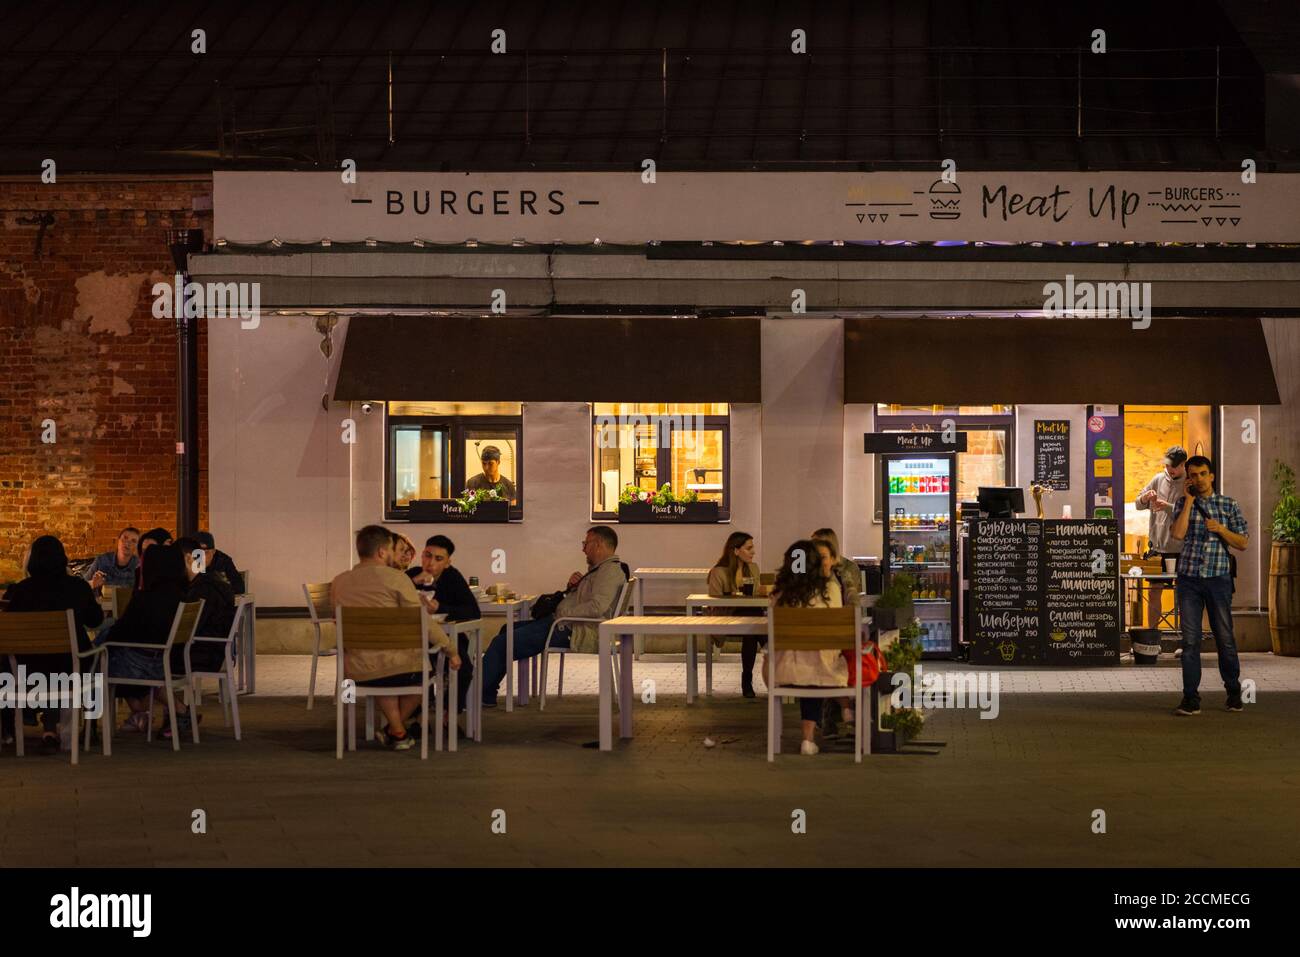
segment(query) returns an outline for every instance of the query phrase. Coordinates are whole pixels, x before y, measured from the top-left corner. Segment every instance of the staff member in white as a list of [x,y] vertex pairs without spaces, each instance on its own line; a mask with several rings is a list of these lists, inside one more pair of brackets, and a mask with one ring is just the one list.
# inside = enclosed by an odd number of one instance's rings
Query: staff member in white
[[[1153,477],[1136,497],[1135,503],[1137,510],[1150,510],[1149,529],[1150,546],[1164,559],[1178,559],[1184,543],[1171,537],[1173,522],[1173,504],[1182,498],[1184,492],[1186,452],[1180,445],[1175,445],[1168,449],[1164,457],[1164,468]],[[1147,626],[1154,629],[1158,626],[1165,587],[1153,582],[1148,593]]]

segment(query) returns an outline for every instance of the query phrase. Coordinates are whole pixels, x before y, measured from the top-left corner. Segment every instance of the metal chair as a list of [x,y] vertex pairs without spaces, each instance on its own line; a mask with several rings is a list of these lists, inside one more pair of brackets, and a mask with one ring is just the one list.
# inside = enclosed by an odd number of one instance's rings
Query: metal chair
[[[234,647],[239,639],[245,613],[251,610],[251,599],[242,595],[237,597],[234,617],[227,636],[223,638],[203,636],[197,636],[185,646],[184,653],[185,669],[193,684],[193,697],[192,706],[194,714],[195,738],[198,739],[197,718],[202,701],[202,679],[209,677],[217,679],[219,699],[222,703],[226,724],[233,724],[235,740],[242,740],[234,662]],[[191,655],[195,643],[219,644],[223,646],[223,660],[220,669],[215,671],[195,670],[191,667]]]
[[[435,665],[431,665],[429,636],[432,619],[422,607],[380,608],[335,607],[336,634],[336,758],[342,760],[344,749],[345,703],[347,707],[348,750],[356,751],[356,724],[355,707],[357,699],[366,699],[367,736],[372,735],[374,722],[373,701],[374,697],[421,694],[421,759],[428,758],[429,688],[435,687],[437,709],[434,718],[437,751],[442,749],[442,729],[441,712],[444,703],[456,696],[456,672],[452,671],[452,686],[449,694],[443,694],[443,674],[446,670],[447,656],[440,649]],[[420,649],[421,681],[419,685],[375,687],[366,686],[345,678],[345,650],[397,650]]]
[[836,608],[774,607],[768,618],[768,761],[772,762],[781,749],[782,717],[782,697],[841,698],[851,696],[855,699],[854,760],[860,764],[864,750],[869,753],[871,744],[864,736],[864,692],[860,679],[853,686],[813,687],[781,685],[775,681],[776,652],[799,652],[842,651],[852,646],[856,653],[851,667],[857,667],[862,655],[862,614],[860,605],[856,603],[850,607]]
[[331,583],[306,584],[302,585],[314,633],[310,680],[307,699],[307,710],[313,709],[315,687],[319,657],[337,655],[337,648],[321,651],[322,635],[322,625],[334,623],[333,609],[330,605],[330,597]]
[[[617,617],[627,614],[633,597],[636,584],[636,578],[628,578],[624,583],[610,615],[604,618],[586,617],[572,617],[556,618],[551,625],[541,656],[540,693],[539,710],[544,710],[546,704],[550,655],[557,653],[560,657],[560,666],[558,678],[557,697],[562,697],[565,657],[574,650],[568,647],[552,647],[551,643],[557,627],[564,624],[581,623],[598,624],[610,618]],[[614,656],[614,687],[618,688],[618,657]]]
[[[108,702],[114,701],[115,688],[122,685],[149,688],[149,698],[147,740],[152,741],[152,720],[155,689],[162,689],[166,695],[173,750],[180,751],[180,737],[177,724],[176,709],[172,704],[170,695],[177,691],[183,692],[187,708],[193,707],[193,689],[188,675],[173,675],[171,665],[171,652],[174,647],[185,648],[194,637],[204,604],[203,599],[196,602],[178,604],[165,645],[113,641],[105,642],[101,647],[106,653],[106,675],[109,670],[112,650],[116,648],[136,648],[162,653],[163,679],[143,679],[106,676]],[[199,743],[198,721],[192,713],[190,722],[193,743]]]
[[[82,710],[82,697],[76,685],[98,672],[103,680],[106,658],[101,647],[84,652],[79,650],[75,616],[72,610],[42,612],[7,612],[0,615],[0,656],[6,656],[16,683],[18,672],[17,656],[71,653],[75,665],[89,660],[90,669],[79,674],[71,689],[61,682],[62,689],[55,694],[52,681],[47,681],[47,707],[51,698],[58,700],[58,707],[71,709],[73,715],[71,765],[79,764],[80,734],[77,724]],[[20,710],[26,706],[26,687],[18,688],[15,701],[0,704],[14,707],[16,755],[24,757],[24,729]],[[112,698],[109,694],[101,704],[100,712],[102,752],[105,756],[111,756],[111,731],[113,719]],[[87,720],[87,737],[91,726]]]

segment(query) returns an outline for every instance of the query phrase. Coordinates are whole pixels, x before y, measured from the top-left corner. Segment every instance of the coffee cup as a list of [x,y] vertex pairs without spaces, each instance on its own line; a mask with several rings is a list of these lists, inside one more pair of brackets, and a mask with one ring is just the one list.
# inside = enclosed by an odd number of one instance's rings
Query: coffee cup
[[1167,574],[1175,574],[1176,568],[1177,558],[1166,557],[1163,561],[1164,565],[1164,569]]

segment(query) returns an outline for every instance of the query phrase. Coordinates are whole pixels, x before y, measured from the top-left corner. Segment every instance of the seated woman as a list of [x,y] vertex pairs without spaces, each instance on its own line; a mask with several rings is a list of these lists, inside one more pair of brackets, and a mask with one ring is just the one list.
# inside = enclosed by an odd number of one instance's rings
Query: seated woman
[[[723,552],[709,573],[707,586],[709,596],[722,597],[740,595],[747,591],[751,595],[755,594],[760,581],[759,567],[754,563],[755,547],[753,536],[746,532],[733,532],[727,538]],[[742,695],[747,698],[754,698],[753,669],[760,643],[765,644],[767,639],[756,636],[742,636]],[[728,614],[763,614],[761,609],[727,609]]]
[[393,532],[394,547],[392,553],[392,566],[398,570],[409,574],[410,567],[415,557],[416,551],[412,541],[404,534]]
[[[68,561],[63,544],[55,536],[41,536],[32,543],[26,568],[29,577],[10,586],[4,593],[5,610],[9,612],[28,612],[73,610],[76,622],[79,647],[84,651],[92,646],[85,630],[99,626],[104,615],[89,584],[79,577],[68,575]],[[21,656],[16,660],[30,673],[71,673],[75,666],[71,654]],[[44,712],[42,716],[42,732],[41,753],[46,754],[56,753],[60,747],[60,736],[53,712]],[[3,737],[7,741],[16,730],[13,726],[14,709],[0,709],[0,719],[4,725]]]
[[[773,604],[779,607],[842,607],[839,583],[834,577],[828,550],[820,560],[816,541],[802,540],[794,543],[787,549],[773,587]],[[777,685],[813,687],[848,687],[848,668],[840,650],[806,651],[778,651],[773,656],[774,680]],[[819,698],[799,698],[802,730],[801,754],[814,756],[820,749],[813,739],[821,711]]]
[[824,542],[830,549],[833,561],[833,574],[840,586],[844,605],[850,605],[857,602],[863,590],[861,569],[850,559],[841,554],[838,537],[833,529],[821,528],[812,533],[811,539],[818,542]]
[[[163,680],[164,674],[161,646],[166,644],[177,609],[184,599],[189,582],[182,550],[173,544],[155,544],[143,553],[141,561],[142,589],[132,600],[121,617],[107,633],[96,639],[96,643],[123,642],[159,645],[159,651],[137,648],[111,648],[109,654],[109,677]],[[148,687],[124,686],[117,692],[127,700],[132,713],[122,727],[124,731],[146,731],[151,717],[148,711]],[[175,704],[179,730],[190,731],[188,708],[178,700]]]

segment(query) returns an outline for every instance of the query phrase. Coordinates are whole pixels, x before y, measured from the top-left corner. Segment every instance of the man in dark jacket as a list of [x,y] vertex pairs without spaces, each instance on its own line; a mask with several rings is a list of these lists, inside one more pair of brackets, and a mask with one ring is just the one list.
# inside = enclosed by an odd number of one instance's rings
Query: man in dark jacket
[[223,577],[235,595],[243,595],[246,589],[246,585],[233,560],[228,554],[216,549],[213,535],[207,531],[198,531],[193,537],[205,552],[206,572],[217,577]]
[[[204,600],[205,604],[196,631],[196,636],[227,639],[234,620],[236,604],[234,593],[226,580],[212,573],[211,569],[199,572],[199,565],[194,559],[194,551],[204,551],[199,537],[178,539],[175,544],[184,553],[189,584],[183,599],[186,603]],[[197,642],[191,649],[191,668],[196,671],[217,671],[224,661],[225,647],[208,642]],[[172,663],[174,672],[184,672],[183,652],[174,649]]]
[[[431,612],[446,614],[448,622],[471,621],[480,617],[479,605],[463,575],[450,562],[456,546],[446,535],[436,535],[427,539],[421,558],[421,566],[406,570],[418,591],[432,592],[433,598],[427,603]],[[469,653],[469,643],[466,635],[459,635],[457,644],[459,655],[463,663],[458,686],[458,713],[464,711],[472,680],[472,657]]]
[[[103,617],[102,611],[88,583],[82,579],[68,574],[68,560],[62,543],[54,536],[41,536],[33,542],[27,564],[28,578],[11,585],[3,596],[8,612],[74,611],[79,648],[88,650],[91,642],[85,631],[99,625]],[[71,653],[59,655],[32,655],[19,657],[18,662],[30,673],[71,673],[75,667]],[[53,711],[42,715],[43,731],[41,753],[54,753],[59,750],[60,742]],[[3,709],[0,714],[4,727],[3,736],[6,740],[14,733],[12,709]]]

